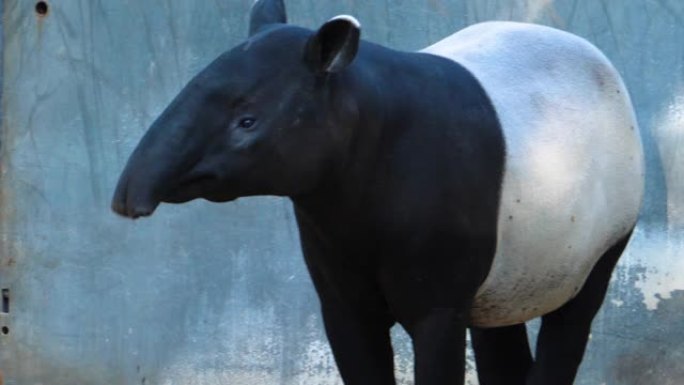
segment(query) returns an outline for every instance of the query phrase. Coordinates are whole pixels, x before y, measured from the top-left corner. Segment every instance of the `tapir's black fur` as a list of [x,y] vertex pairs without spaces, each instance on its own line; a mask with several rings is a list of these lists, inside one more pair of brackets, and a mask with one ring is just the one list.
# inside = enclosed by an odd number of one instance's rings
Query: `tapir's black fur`
[[[114,210],[129,217],[149,216],[160,202],[183,202],[200,197],[220,202],[251,195],[280,195],[293,199],[305,259],[320,299],[328,337],[345,384],[395,384],[389,329],[397,321],[408,331],[414,343],[416,385],[462,384],[464,380],[464,341],[472,299],[488,272],[496,249],[498,209],[505,158],[503,134],[490,99],[473,75],[453,61],[427,54],[400,52],[358,40],[359,29],[352,19],[333,19],[315,32],[285,24],[284,7],[281,0],[260,0],[253,7],[249,39],[217,59],[185,88],[144,137],[122,174],[113,203]],[[478,354],[482,384],[524,384],[532,364],[523,327],[501,328],[496,349],[486,331],[478,330],[473,334],[482,349]],[[537,375],[530,384],[554,385]],[[507,348],[512,352],[499,358],[492,350]],[[498,370],[507,376],[492,375]]]

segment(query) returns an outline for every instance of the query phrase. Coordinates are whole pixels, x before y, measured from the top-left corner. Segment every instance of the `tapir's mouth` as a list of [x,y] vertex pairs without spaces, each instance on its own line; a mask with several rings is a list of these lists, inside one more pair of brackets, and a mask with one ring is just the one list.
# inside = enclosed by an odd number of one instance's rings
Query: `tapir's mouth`
[[183,179],[163,197],[162,201],[166,203],[178,204],[187,202],[196,199],[203,199],[214,202],[229,202],[239,198],[235,193],[226,191],[226,185],[230,185],[221,176],[214,173],[199,173],[189,175]]
[[178,186],[178,189],[196,188],[198,186],[205,186],[212,183],[217,181],[219,178],[213,174],[205,173],[201,174],[191,175],[187,177],[182,179]]
[[200,197],[205,185],[216,179],[209,175],[199,175],[195,177],[185,178],[171,188],[163,186],[168,183],[152,183],[148,181],[131,180],[131,178],[124,177],[120,182],[114,195],[111,206],[113,211],[122,216],[134,219],[151,216],[161,202],[172,203],[184,203]]
[[163,197],[162,201],[168,203],[181,204],[202,197],[211,189],[211,186],[216,184],[218,180],[217,175],[206,173],[201,174],[190,175],[182,179],[175,187],[170,189],[167,194]]
[[220,192],[220,177],[212,173],[196,173],[184,177],[172,187],[162,188],[156,188],[156,193],[151,192],[154,186],[149,185],[139,186],[124,182],[118,187],[112,202],[112,210],[122,216],[134,219],[151,216],[160,203],[182,204],[200,198],[215,202],[226,202],[234,200],[237,196],[229,196],[224,192]]

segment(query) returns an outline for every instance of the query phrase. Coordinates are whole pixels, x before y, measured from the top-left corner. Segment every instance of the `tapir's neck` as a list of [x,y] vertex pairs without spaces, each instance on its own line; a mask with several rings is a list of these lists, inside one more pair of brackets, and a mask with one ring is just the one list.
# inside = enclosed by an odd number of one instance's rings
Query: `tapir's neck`
[[[332,104],[332,108],[348,108],[350,97],[356,106],[355,119],[345,119],[349,127],[339,127],[349,135],[345,148],[340,150],[334,168],[316,191],[294,199],[298,217],[306,217],[314,225],[335,237],[346,232],[351,237],[363,236],[378,229],[391,230],[396,234],[406,234],[408,229],[429,225],[434,218],[442,218],[452,226],[477,228],[480,218],[466,214],[462,207],[469,207],[468,213],[484,212],[496,208],[498,201],[498,188],[503,170],[504,142],[496,114],[485,92],[471,73],[453,61],[428,54],[398,52],[370,44],[363,44],[355,62],[347,71],[331,79],[332,95],[341,99]],[[344,115],[345,111],[337,111],[337,115]]]
[[405,99],[405,83],[416,81],[404,76],[410,65],[399,56],[411,57],[413,54],[402,53],[369,43],[363,43],[355,62],[342,73],[331,75],[326,81],[326,85],[330,90],[330,108],[338,127],[334,127],[344,139],[340,141],[340,147],[335,155],[333,170],[325,175],[318,189],[308,196],[315,196],[316,200],[327,199],[357,201],[367,197],[367,189],[378,183],[379,169],[385,167],[388,155],[395,139],[405,127],[401,122],[403,116],[412,112],[405,106],[411,102]]
[[[459,90],[445,90],[459,85],[452,80],[459,75],[454,63],[431,55],[399,52],[369,43],[363,43],[355,62],[344,72],[329,79],[333,100],[331,104],[335,115],[344,117],[342,121],[351,127],[340,127],[348,137],[335,160],[335,169],[329,173],[316,191],[294,199],[296,205],[303,210],[313,212],[328,212],[339,217],[342,212],[357,216],[362,213],[366,216],[372,216],[378,200],[385,199],[393,193],[392,189],[401,188],[412,182],[409,175],[396,175],[415,157],[420,157],[425,148],[414,148],[413,138],[422,136],[438,137],[437,131],[443,129],[450,106],[435,106],[434,94],[443,95]],[[450,78],[449,82],[442,81],[445,76]],[[355,114],[350,120],[348,113]]]

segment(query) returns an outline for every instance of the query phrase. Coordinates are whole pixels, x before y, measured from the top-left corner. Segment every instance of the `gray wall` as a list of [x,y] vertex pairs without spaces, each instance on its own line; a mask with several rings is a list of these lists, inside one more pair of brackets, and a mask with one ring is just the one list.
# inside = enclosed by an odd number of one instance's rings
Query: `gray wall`
[[[144,130],[189,78],[223,51],[244,38],[249,0],[186,1],[96,0],[51,1],[48,17],[36,17],[33,0],[5,0],[3,16],[2,152],[0,166],[0,287],[10,289],[10,312],[0,316],[9,333],[0,337],[0,368],[6,385],[169,384],[340,384],[323,335],[316,298],[302,262],[289,201],[272,198],[252,198],[221,206],[198,201],[184,206],[163,206],[154,218],[132,222],[115,217],[109,210],[108,201],[120,169]],[[615,275],[608,298],[597,320],[578,384],[589,385],[684,384],[684,152],[684,3],[679,0],[413,0],[342,1],[288,0],[290,21],[312,28],[337,13],[355,14],[364,25],[364,38],[400,49],[416,50],[473,22],[496,19],[543,23],[577,33],[602,48],[625,77],[637,109],[648,157],[647,197],[637,232]],[[410,383],[410,348],[404,335],[397,331],[398,369],[403,384]]]

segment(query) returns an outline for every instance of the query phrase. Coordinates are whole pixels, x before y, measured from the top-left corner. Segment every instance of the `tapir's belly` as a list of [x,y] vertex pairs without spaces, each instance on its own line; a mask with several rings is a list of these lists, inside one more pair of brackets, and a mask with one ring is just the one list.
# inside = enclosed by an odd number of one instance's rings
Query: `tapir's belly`
[[497,251],[489,275],[478,292],[471,315],[472,324],[485,327],[502,326],[523,322],[556,309],[574,297],[603,253],[631,230],[636,221],[643,193],[643,154],[638,129],[629,97],[618,74],[603,55],[587,42],[575,36],[551,28],[519,23],[493,22],[471,26],[423,51],[456,60],[471,71],[486,90],[497,112],[506,142],[506,162],[500,203]]

